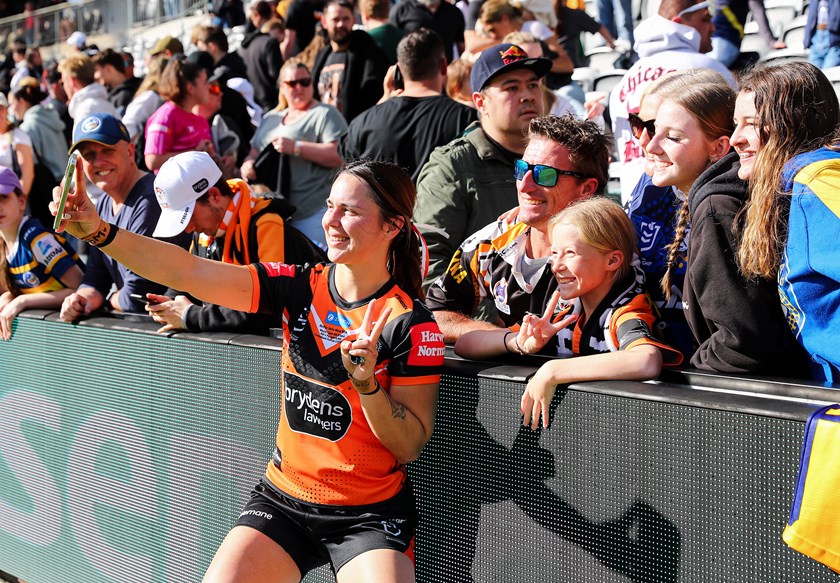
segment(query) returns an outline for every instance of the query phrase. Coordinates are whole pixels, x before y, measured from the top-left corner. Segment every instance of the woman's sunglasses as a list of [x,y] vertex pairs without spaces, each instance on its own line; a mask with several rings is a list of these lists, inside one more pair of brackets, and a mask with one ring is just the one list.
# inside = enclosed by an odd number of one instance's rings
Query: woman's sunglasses
[[643,131],[647,130],[649,137],[653,138],[655,134],[655,119],[646,121],[644,121],[637,115],[633,113],[629,113],[628,118],[631,129],[632,136],[636,139],[640,139]]
[[312,82],[312,78],[305,78],[301,79],[284,81],[283,82],[287,87],[294,88],[299,85],[305,88],[310,86]]
[[548,187],[552,187],[556,185],[560,175],[570,176],[581,179],[587,178],[584,174],[577,172],[562,170],[546,165],[538,164],[531,164],[521,159],[517,159],[514,164],[514,175],[517,180],[522,180],[530,169],[533,173],[534,180],[539,186]]

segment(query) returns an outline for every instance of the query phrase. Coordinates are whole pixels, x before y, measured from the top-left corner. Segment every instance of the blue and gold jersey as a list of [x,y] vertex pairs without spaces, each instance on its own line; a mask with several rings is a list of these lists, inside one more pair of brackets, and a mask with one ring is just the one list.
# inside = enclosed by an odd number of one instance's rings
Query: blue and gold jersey
[[77,254],[62,236],[53,233],[44,227],[38,219],[26,216],[20,224],[16,245],[12,247],[7,255],[7,259],[12,279],[22,294],[56,291],[65,287],[59,279],[74,265],[84,268]]

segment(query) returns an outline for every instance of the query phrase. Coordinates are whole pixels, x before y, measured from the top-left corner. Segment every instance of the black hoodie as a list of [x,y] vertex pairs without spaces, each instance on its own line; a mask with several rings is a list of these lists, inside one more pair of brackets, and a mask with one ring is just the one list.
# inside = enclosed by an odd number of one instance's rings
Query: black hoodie
[[688,195],[691,226],[684,290],[685,316],[699,346],[690,363],[697,368],[728,373],[756,373],[791,376],[802,370],[801,354],[785,321],[775,282],[746,280],[739,272],[736,256],[741,223],[738,216],[748,197],[747,183],[737,176],[740,165],[737,153],[731,152],[700,175]]
[[254,100],[266,110],[276,107],[278,103],[278,77],[283,61],[277,41],[270,35],[256,30],[245,35],[238,53],[244,62],[247,70],[248,78],[254,88]]

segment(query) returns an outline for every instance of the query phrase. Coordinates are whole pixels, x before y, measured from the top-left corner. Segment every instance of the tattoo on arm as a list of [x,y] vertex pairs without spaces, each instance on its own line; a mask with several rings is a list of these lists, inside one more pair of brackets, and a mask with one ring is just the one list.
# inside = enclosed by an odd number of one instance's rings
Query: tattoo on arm
[[392,412],[392,418],[406,419],[406,411],[405,406],[401,404],[389,399],[391,404]]

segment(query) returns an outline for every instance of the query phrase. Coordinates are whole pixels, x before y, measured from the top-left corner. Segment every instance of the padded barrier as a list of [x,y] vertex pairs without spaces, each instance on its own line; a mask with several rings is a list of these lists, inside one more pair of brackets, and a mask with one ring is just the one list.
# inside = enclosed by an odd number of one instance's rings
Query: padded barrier
[[[611,382],[577,384],[557,392],[550,429],[536,432],[519,427],[518,402],[533,360],[473,364],[449,355],[444,375],[434,436],[410,472],[423,516],[416,546],[418,582],[451,582],[800,581],[840,581],[830,570],[786,547],[780,537],[791,502],[805,418],[818,405],[839,400],[840,393],[813,385],[721,376],[697,372],[669,373],[659,383]],[[0,569],[33,583],[56,581],[198,581],[270,456],[279,412],[279,341],[267,338],[229,334],[155,334],[156,325],[141,317],[124,320],[95,317],[74,327],[57,321],[56,313],[30,312],[17,319],[12,341],[0,347]],[[307,583],[333,582],[330,570],[324,567],[306,578]]]

